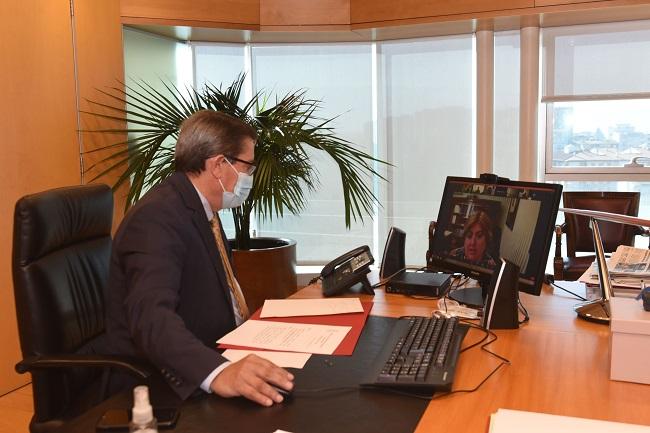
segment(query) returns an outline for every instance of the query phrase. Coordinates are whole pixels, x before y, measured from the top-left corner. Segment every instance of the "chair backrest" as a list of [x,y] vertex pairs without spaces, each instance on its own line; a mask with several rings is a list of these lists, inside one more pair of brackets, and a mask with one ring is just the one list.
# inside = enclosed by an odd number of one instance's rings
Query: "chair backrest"
[[[113,199],[111,189],[105,185],[85,185],[55,189],[23,197],[16,204],[14,218],[13,261],[12,267],[17,318],[22,355],[26,358],[31,356],[78,353],[89,354],[97,352],[97,344],[104,331],[104,298],[110,258]],[[60,416],[67,411],[71,400],[77,396],[91,378],[88,372],[55,369],[32,372],[35,413],[32,424],[36,423]]]
[[[568,192],[563,192],[563,207],[570,208],[595,210],[634,216],[638,216],[640,192]],[[593,237],[587,217],[569,214],[565,214],[567,241],[567,255],[574,258],[576,252],[594,252]],[[620,244],[633,245],[636,229],[631,226],[607,222],[598,222],[605,252],[613,252]]]

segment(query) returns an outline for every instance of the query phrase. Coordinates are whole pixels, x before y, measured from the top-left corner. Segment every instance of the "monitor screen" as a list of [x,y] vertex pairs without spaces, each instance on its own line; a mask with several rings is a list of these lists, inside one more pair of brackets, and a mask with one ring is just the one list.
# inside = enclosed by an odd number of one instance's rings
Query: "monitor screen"
[[448,177],[445,186],[434,234],[430,241],[429,266],[439,270],[459,272],[484,282],[488,281],[501,257],[520,267],[519,290],[539,296],[559,204],[562,185],[513,181],[490,175],[482,175],[481,178]]

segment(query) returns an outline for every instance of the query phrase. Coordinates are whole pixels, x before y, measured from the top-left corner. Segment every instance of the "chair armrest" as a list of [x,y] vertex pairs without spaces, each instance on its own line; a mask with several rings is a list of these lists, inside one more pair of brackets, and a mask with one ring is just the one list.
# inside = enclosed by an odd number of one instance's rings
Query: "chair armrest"
[[85,367],[103,368],[108,367],[120,369],[140,378],[146,379],[152,374],[150,366],[139,360],[122,356],[100,355],[85,355],[65,354],[61,355],[35,356],[27,358],[19,362],[15,367],[16,371],[21,374],[39,369],[60,368]]
[[[650,238],[650,229],[644,227],[636,226],[634,228],[634,235],[637,236],[645,236]],[[650,249],[650,239],[649,242],[648,248]]]

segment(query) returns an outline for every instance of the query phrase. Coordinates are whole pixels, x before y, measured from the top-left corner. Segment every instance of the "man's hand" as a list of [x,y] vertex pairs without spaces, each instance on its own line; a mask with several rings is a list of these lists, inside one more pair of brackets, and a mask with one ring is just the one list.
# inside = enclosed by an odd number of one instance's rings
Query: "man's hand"
[[271,406],[273,402],[278,403],[282,402],[283,398],[273,386],[279,387],[289,391],[293,388],[293,382],[294,376],[290,373],[267,360],[252,354],[240,360],[233,363],[220,372],[210,385],[213,392],[223,397],[242,396],[265,406]]

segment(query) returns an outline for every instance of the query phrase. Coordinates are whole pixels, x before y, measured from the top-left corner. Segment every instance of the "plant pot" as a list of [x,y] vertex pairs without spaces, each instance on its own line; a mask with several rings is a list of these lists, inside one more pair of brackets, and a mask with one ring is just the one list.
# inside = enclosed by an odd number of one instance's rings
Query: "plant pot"
[[[250,311],[252,313],[262,306],[265,299],[284,299],[297,291],[296,259],[296,241],[287,239],[265,237],[251,238],[251,250],[232,250],[234,270]],[[230,244],[232,249],[233,242],[231,239]]]

